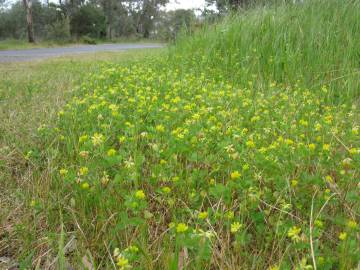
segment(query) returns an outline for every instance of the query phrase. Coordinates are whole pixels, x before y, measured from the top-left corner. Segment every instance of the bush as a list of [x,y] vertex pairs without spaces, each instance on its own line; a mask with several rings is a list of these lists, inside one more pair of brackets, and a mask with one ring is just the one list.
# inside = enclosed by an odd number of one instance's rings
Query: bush
[[46,29],[47,36],[45,37],[49,40],[53,40],[57,41],[66,42],[70,41],[71,37],[70,30],[70,22],[68,18],[64,18],[66,19],[59,20],[52,24],[47,26]]
[[92,38],[86,35],[82,37],[81,41],[86,44],[90,44],[94,45],[98,43],[97,42],[94,38]]

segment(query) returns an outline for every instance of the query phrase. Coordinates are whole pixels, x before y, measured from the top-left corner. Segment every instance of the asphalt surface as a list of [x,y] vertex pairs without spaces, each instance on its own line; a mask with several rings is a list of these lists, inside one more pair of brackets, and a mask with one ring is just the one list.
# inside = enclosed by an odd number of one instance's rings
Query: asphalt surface
[[39,48],[19,50],[0,50],[0,62],[13,62],[30,61],[35,60],[72,54],[87,53],[103,52],[110,51],[120,51],[134,49],[159,48],[164,46],[160,44],[154,44],[148,43],[141,44],[139,43],[133,44],[127,43],[129,44],[111,44],[89,45],[84,45],[64,47],[46,48]]

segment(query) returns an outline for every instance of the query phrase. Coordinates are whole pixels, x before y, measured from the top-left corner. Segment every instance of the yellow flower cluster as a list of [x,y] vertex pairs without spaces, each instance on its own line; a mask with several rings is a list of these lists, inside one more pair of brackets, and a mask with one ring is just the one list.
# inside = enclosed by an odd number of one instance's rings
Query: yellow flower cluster
[[[308,237],[300,226],[288,227],[296,218],[307,221],[312,205],[313,193],[316,207],[326,204],[321,214],[321,220],[314,221],[314,230],[340,232],[335,241],[342,241],[353,238],[358,227],[352,216],[347,216],[336,201],[337,194],[345,194],[349,205],[356,205],[358,184],[355,180],[359,175],[359,135],[357,108],[346,104],[341,109],[322,98],[319,92],[273,82],[267,91],[256,91],[254,82],[236,85],[208,78],[206,74],[184,74],[172,69],[147,67],[135,64],[131,68],[120,66],[106,68],[82,86],[82,93],[66,105],[58,123],[59,165],[57,177],[71,187],[72,182],[77,186],[68,190],[79,201],[105,216],[109,213],[121,213],[116,223],[126,223],[120,228],[130,228],[126,222],[137,228],[134,233],[145,229],[161,235],[160,230],[171,231],[175,237],[189,243],[201,235],[209,240],[213,236],[227,243],[230,238],[234,248],[248,243],[248,239],[255,239],[271,246],[269,241],[288,237],[287,241],[297,242]],[[134,264],[125,251],[115,256],[119,269],[127,269]],[[328,245],[320,233],[316,231],[316,244]],[[344,222],[331,223],[334,214]],[[166,228],[169,218],[175,221]],[[102,203],[94,208],[94,201]]]

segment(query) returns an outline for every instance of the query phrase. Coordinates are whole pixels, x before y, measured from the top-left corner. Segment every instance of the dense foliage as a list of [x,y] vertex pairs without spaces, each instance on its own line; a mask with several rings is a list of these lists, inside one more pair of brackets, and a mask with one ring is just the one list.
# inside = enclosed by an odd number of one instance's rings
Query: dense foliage
[[[71,38],[78,39],[84,36],[96,39],[113,39],[125,37],[148,38],[160,38],[166,40],[173,39],[183,26],[190,27],[196,20],[193,10],[179,10],[166,12],[161,9],[167,4],[167,0],[146,1],[148,0],[126,1],[103,0],[83,2],[85,1],[59,1],[59,3],[49,2],[45,3],[37,0],[28,0],[31,4],[33,26],[36,40],[51,40],[68,42]],[[0,3],[0,39],[25,39],[27,34],[26,31],[27,24],[26,19],[26,11],[22,2],[18,1],[13,3],[9,2],[7,5]],[[3,6],[7,8],[1,8]]]
[[71,27],[71,30],[74,35],[81,36],[85,36],[87,35],[94,38],[105,37],[106,33],[105,24],[105,17],[102,13],[101,9],[98,8],[92,5],[84,5],[77,10],[73,15],[70,23]]

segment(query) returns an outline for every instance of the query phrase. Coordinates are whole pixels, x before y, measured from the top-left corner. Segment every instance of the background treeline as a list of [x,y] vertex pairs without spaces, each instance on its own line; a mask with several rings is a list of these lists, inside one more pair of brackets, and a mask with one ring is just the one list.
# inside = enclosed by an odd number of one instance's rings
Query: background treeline
[[153,38],[165,40],[173,39],[183,26],[189,29],[195,26],[199,21],[193,10],[186,10],[164,11],[163,7],[167,4],[168,0],[132,0],[128,1],[114,0],[92,0],[88,1],[80,0],[59,0],[59,2],[45,2],[37,0],[22,0],[14,2],[6,3],[2,0],[0,11],[0,39],[28,39],[28,14],[29,10],[25,7],[30,4],[31,29],[34,40],[50,40],[67,42],[71,40],[77,40],[82,39],[89,42],[99,39],[138,38]]
[[165,7],[169,0],[56,0],[52,1],[46,0],[0,0],[0,40],[9,39],[27,39],[31,42],[45,40],[60,42],[81,41],[94,44],[98,39],[113,40],[121,38],[131,39],[150,38],[161,40],[173,40],[182,29],[190,32],[199,27],[206,22],[212,22],[223,15],[233,11],[246,8],[252,5],[262,3],[262,4],[277,1],[294,1],[291,0],[206,0],[207,6],[202,10],[195,11],[181,9],[173,11],[165,11]]

